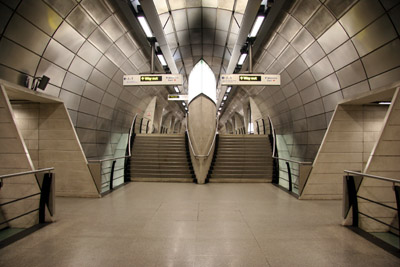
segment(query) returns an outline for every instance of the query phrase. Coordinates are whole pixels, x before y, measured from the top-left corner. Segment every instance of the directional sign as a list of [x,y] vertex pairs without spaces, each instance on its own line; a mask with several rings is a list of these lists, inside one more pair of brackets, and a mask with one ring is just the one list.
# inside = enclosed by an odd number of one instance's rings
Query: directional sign
[[168,100],[173,101],[187,101],[188,99],[188,95],[171,94],[170,94],[168,96]]
[[157,85],[161,86],[166,85],[182,85],[183,83],[183,78],[182,74],[143,74],[141,75],[124,75],[123,78],[123,85],[126,86],[142,86],[153,85],[153,86]]
[[270,85],[280,85],[280,75],[276,75],[254,74],[222,74],[221,77],[221,85],[250,85],[254,86],[257,85],[261,86]]

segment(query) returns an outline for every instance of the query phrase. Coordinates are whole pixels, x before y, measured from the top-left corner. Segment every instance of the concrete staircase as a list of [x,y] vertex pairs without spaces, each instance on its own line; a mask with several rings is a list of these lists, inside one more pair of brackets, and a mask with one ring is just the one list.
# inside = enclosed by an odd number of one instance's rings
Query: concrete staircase
[[208,175],[209,182],[272,182],[272,170],[273,170],[271,145],[267,136],[265,135],[219,135],[216,149],[217,149],[215,156]]
[[190,156],[186,150],[185,135],[171,134],[136,134],[134,141],[130,166],[130,175],[132,181],[143,181],[166,182],[193,182],[194,178],[194,173],[190,161]]

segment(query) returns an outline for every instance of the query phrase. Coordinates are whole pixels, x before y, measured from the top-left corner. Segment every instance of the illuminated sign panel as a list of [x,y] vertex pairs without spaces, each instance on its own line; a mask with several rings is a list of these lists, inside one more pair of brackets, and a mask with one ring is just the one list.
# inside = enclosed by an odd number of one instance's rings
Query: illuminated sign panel
[[182,85],[183,83],[183,78],[182,74],[146,74],[148,75],[142,74],[144,75],[124,75],[123,78],[123,85],[126,86],[147,86],[154,85],[152,86],[160,85],[158,86],[175,85]]
[[250,85],[255,86],[260,85],[258,86],[275,85],[280,85],[280,75],[262,74],[222,74],[221,77],[221,85],[227,86],[232,85]]
[[173,101],[187,101],[188,99],[188,95],[173,94],[169,94],[168,96],[168,100]]

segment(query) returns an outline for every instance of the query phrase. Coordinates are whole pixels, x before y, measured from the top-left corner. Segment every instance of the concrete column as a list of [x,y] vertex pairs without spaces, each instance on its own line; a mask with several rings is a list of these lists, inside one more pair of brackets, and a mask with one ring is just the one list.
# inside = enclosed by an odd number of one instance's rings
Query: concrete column
[[192,162],[196,177],[199,184],[205,183],[208,171],[212,160],[215,143],[213,143],[216,127],[216,104],[209,98],[202,94],[191,101],[188,107],[189,111],[188,118],[189,137],[191,141],[194,151],[190,150],[191,154]]

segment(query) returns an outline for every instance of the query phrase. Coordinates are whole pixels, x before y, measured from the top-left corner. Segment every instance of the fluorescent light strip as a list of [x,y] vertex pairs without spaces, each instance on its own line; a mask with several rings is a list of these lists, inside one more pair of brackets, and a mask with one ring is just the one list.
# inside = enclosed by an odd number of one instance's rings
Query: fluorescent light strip
[[382,101],[377,104],[384,105],[390,105],[391,103],[392,102]]
[[176,85],[174,88],[176,93],[180,93],[180,91],[178,87]]
[[247,53],[243,53],[245,54],[241,54],[240,59],[239,57],[238,65],[243,65],[244,62],[247,56]]
[[223,109],[221,107],[217,110],[221,111]]
[[167,63],[163,55],[161,54],[157,54],[157,56],[163,66],[167,66]]
[[145,33],[148,38],[153,37],[153,35],[149,25],[145,17],[143,16],[139,16],[137,17],[139,21],[139,22],[141,25],[141,26]]
[[181,105],[186,106],[186,103],[184,102],[181,103],[183,104]]
[[256,34],[257,36],[259,30],[260,30],[262,24],[265,17],[263,16],[258,16],[255,22],[249,35],[249,37],[256,37]]
[[232,87],[230,86],[229,86],[226,91],[226,93],[229,93],[231,91]]
[[227,97],[226,94],[223,98],[224,102],[227,98]]

